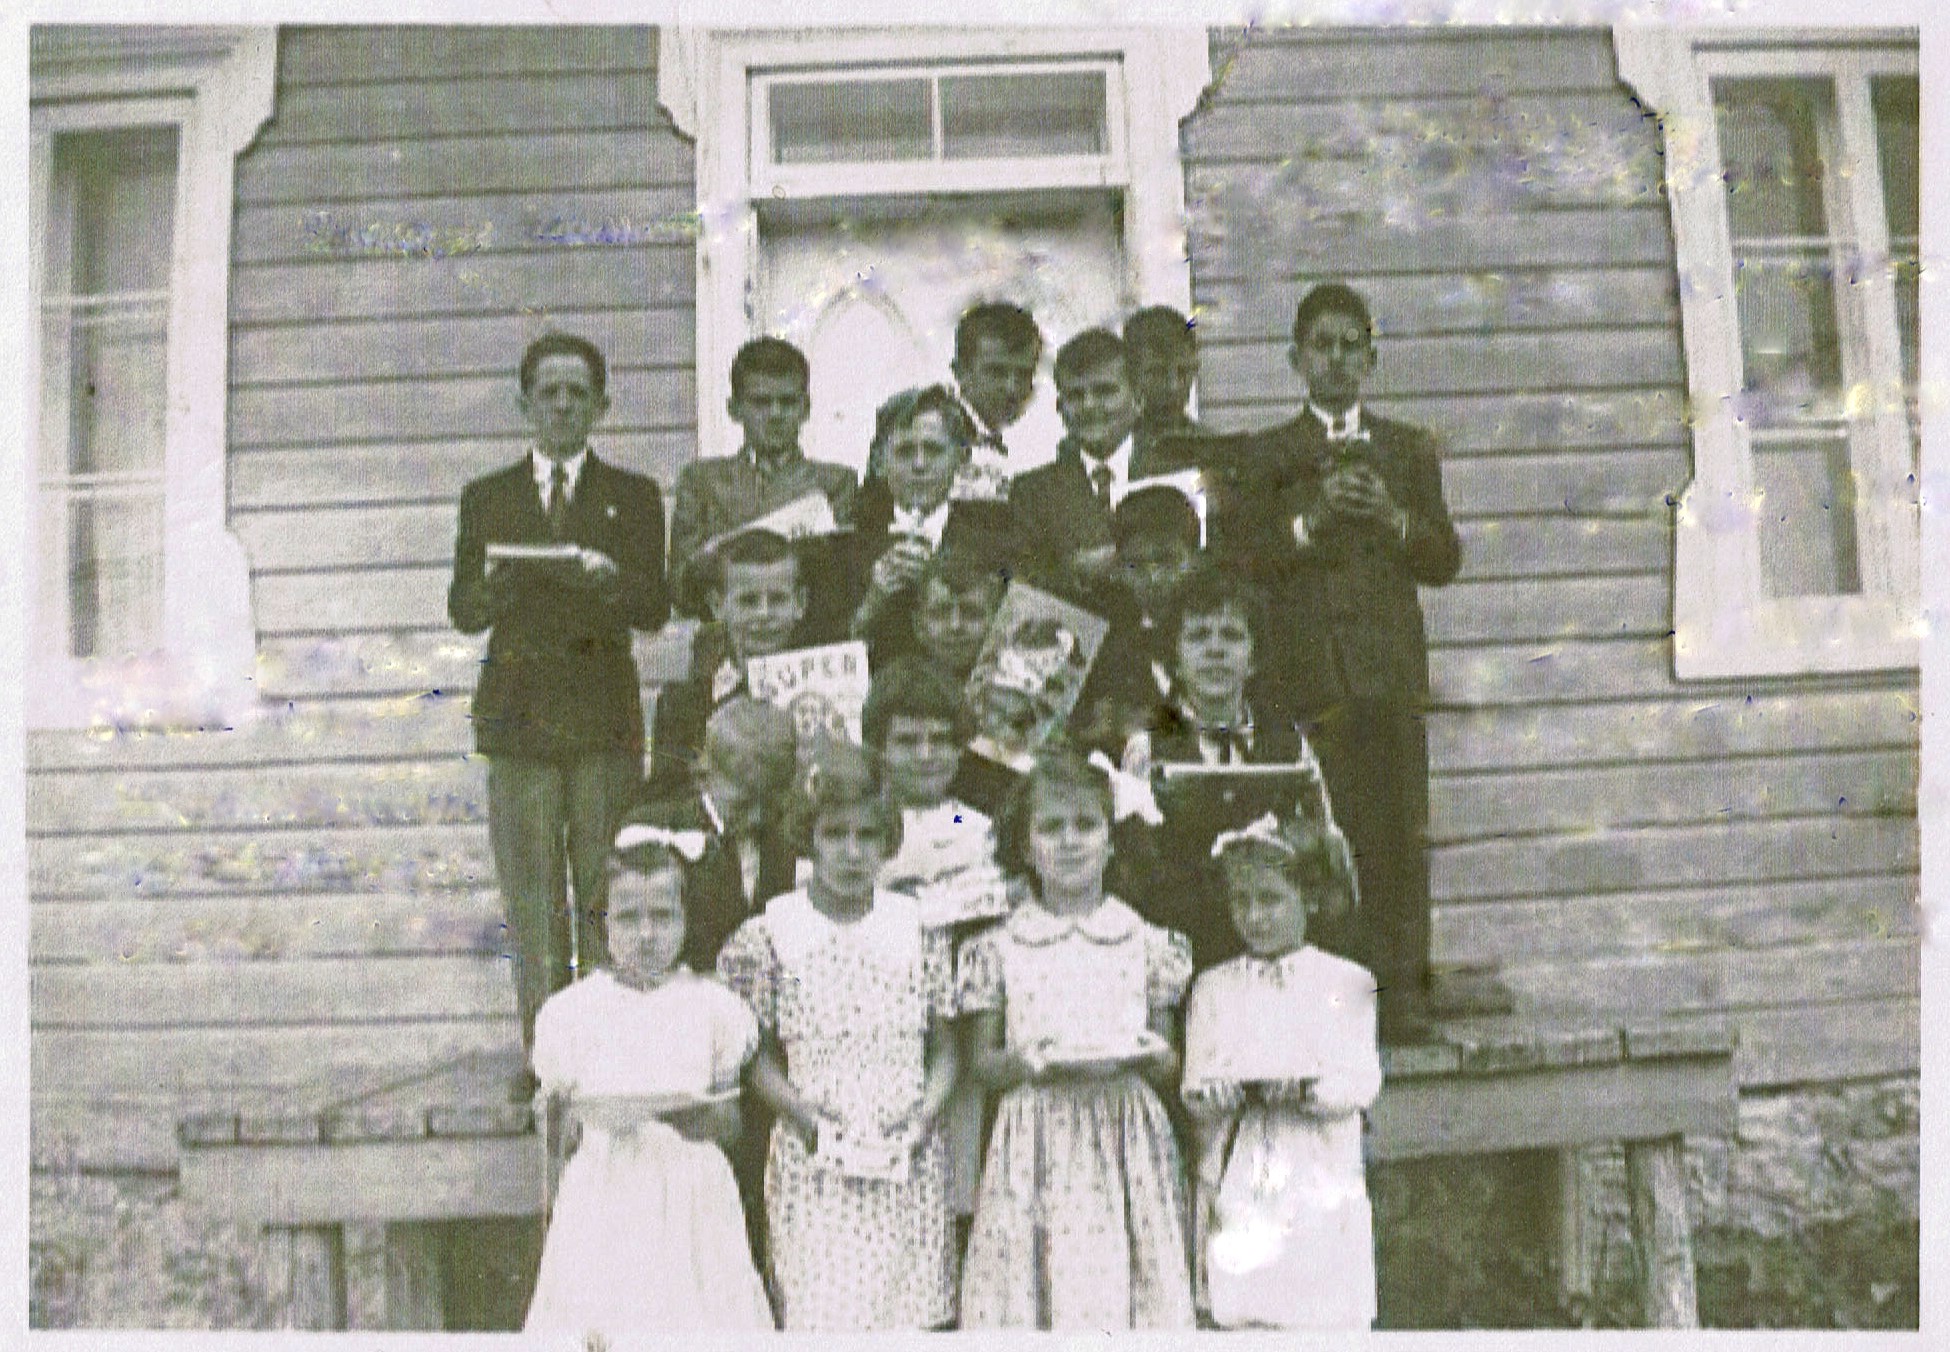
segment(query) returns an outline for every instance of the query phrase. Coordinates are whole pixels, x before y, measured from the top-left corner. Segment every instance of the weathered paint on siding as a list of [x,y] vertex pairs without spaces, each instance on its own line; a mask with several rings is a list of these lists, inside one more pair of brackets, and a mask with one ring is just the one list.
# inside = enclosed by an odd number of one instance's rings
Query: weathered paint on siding
[[233,241],[229,490],[232,524],[250,555],[267,717],[240,731],[128,737],[34,736],[28,833],[36,1150],[45,1156],[79,1143],[82,1158],[111,1165],[168,1165],[177,1113],[228,1100],[258,1105],[295,1086],[350,1086],[444,1055],[517,1045],[513,1000],[486,837],[483,775],[465,716],[481,646],[447,628],[444,593],[459,491],[468,478],[513,461],[526,448],[512,368],[526,341],[551,326],[586,333],[610,356],[613,408],[597,439],[599,453],[669,484],[694,447],[692,150],[655,107],[654,35],[645,28],[281,29],[277,110],[258,143],[239,158]]
[[1309,283],[1341,276],[1370,296],[1382,336],[1373,396],[1378,409],[1435,428],[1446,440],[1445,487],[1464,539],[1464,572],[1453,586],[1424,594],[1431,628],[1434,880],[1438,961],[1498,964],[1522,1008],[1632,1007],[1687,1018],[1731,1017],[1741,1033],[1740,1074],[1750,1085],[1905,1070],[1917,1066],[1917,693],[1909,676],[1677,684],[1670,674],[1671,505],[1690,473],[1675,275],[1656,131],[1620,83],[1606,30],[1359,32],[1278,29],[1214,34],[1215,89],[1184,129],[1194,295],[1203,347],[1201,413],[1222,428],[1258,427],[1293,414],[1302,392],[1284,357],[1293,304]]
[[[230,511],[252,559],[266,717],[247,730],[189,735],[31,737],[28,805],[37,1151],[75,1137],[98,1162],[167,1165],[176,1112],[228,1100],[252,1105],[306,1079],[338,1082],[515,1039],[477,761],[465,717],[480,647],[447,628],[443,598],[459,487],[523,450],[509,363],[545,324],[586,331],[610,351],[616,404],[598,444],[668,485],[693,448],[692,151],[654,109],[654,42],[645,30],[284,29],[277,115],[239,162],[233,298]],[[1734,1016],[1748,1084],[1907,1071],[1917,1065],[1915,682],[1904,677],[1676,684],[1670,658],[1670,503],[1689,472],[1673,269],[1654,134],[1620,86],[1604,32],[1449,31],[1347,39],[1310,31],[1215,35],[1216,90],[1184,129],[1195,294],[1205,349],[1202,413],[1221,427],[1262,426],[1294,411],[1299,391],[1283,361],[1292,303],[1309,280],[1345,275],[1370,294],[1383,329],[1376,404],[1444,434],[1446,486],[1466,541],[1463,577],[1428,597],[1438,708],[1431,722],[1438,959],[1500,965],[1521,1002],[1540,1008],[1615,1000],[1689,1021]],[[573,220],[642,228],[638,244],[561,243]]]

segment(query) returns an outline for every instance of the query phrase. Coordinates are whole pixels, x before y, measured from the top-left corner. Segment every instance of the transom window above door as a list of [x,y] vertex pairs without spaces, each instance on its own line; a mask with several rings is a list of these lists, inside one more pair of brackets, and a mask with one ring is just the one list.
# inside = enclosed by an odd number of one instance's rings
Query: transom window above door
[[[910,65],[864,70],[858,65],[826,70],[753,70],[750,75],[751,181],[758,196],[779,198],[869,192],[965,191],[1115,184],[1126,181],[1122,62],[1112,59]],[[890,174],[862,175],[862,169],[898,169]]]

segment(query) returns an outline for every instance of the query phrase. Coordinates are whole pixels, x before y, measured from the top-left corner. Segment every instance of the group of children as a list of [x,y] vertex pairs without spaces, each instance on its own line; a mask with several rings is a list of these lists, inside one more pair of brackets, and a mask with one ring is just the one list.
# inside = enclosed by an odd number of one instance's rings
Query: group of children
[[[1125,337],[1091,329],[1056,354],[1057,404],[1069,435],[1055,462],[1011,477],[999,433],[1021,409],[1040,338],[1020,310],[992,305],[970,344],[957,334],[956,383],[903,392],[881,407],[865,484],[797,453],[808,385],[803,356],[775,338],[748,343],[732,369],[732,413],[747,432],[740,458],[687,465],[673,514],[671,572],[679,604],[704,618],[690,675],[658,694],[645,793],[617,830],[607,876],[607,965],[551,996],[534,1022],[531,1065],[551,1162],[551,1222],[529,1326],[781,1329],[1368,1327],[1376,1309],[1361,1118],[1381,1087],[1378,1039],[1417,1040],[1427,889],[1396,885],[1381,857],[1420,860],[1421,830],[1413,755],[1390,753],[1408,772],[1354,776],[1368,725],[1416,706],[1366,677],[1358,588],[1300,645],[1285,612],[1334,593],[1320,577],[1360,579],[1377,615],[1455,573],[1454,531],[1440,502],[1400,476],[1433,454],[1362,455],[1394,433],[1351,401],[1231,460],[1205,452],[1184,407],[1196,361],[1182,317],[1145,311]],[[753,661],[850,638],[865,642],[872,674],[859,743],[806,740],[788,713],[752,696]],[[1099,617],[1102,638],[1086,656],[1068,634],[1011,664],[982,655],[1007,589],[1027,582]],[[1352,293],[1296,317],[1294,360],[1321,392],[1373,355],[1365,309]],[[826,495],[837,531],[801,540],[749,523],[805,490]],[[1052,732],[1009,703],[1072,661],[1081,692]],[[1343,680],[1323,721],[1288,667],[1300,648]],[[1351,297],[1369,348],[1340,335],[1315,362],[1315,329],[1347,318]],[[1400,895],[1421,924],[1360,913],[1368,890]],[[1421,630],[1379,655],[1407,671]],[[1027,750],[995,729],[1038,727]],[[1263,577],[1275,543],[1295,560]],[[1338,824],[1330,785],[1352,788]]]
[[[945,728],[922,678],[876,688],[877,748],[826,747],[788,793],[786,829],[810,866],[803,883],[739,925],[716,958],[717,982],[686,967],[687,841],[659,826],[626,824],[610,860],[609,966],[553,996],[538,1017],[533,1062],[552,1144],[581,1139],[560,1178],[529,1327],[843,1331],[962,1328],[1192,1328],[1198,1313],[1219,1327],[1367,1327],[1374,1315],[1371,1226],[1363,1179],[1360,1114],[1380,1089],[1373,984],[1363,969],[1307,943],[1311,917],[1348,904],[1354,880],[1332,824],[1302,815],[1222,833],[1211,847],[1242,953],[1197,974],[1188,942],[1106,890],[1115,808],[1110,773],[1069,749],[1047,750],[1011,792],[987,840],[1006,885],[1004,913],[970,920],[929,914],[918,896],[886,885],[949,797],[953,758],[933,751]],[[761,1191],[734,1180],[741,1084],[746,1130],[770,1118]],[[957,1203],[957,1155],[980,1149],[964,1243]],[[763,1217],[748,1235],[740,1197]]]

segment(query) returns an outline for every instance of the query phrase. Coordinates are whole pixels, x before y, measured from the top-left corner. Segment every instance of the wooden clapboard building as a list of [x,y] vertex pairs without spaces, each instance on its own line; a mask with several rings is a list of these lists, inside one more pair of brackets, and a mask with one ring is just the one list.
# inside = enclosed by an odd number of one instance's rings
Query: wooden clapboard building
[[[835,31],[792,35],[549,28],[37,29],[32,94],[39,443],[34,470],[27,762],[33,1141],[37,1165],[173,1171],[186,1117],[253,1112],[519,1044],[467,709],[481,646],[449,629],[444,604],[460,486],[524,451],[512,364],[549,327],[592,336],[613,363],[601,453],[670,485],[689,458],[736,449],[723,409],[730,353],[756,330],[790,335],[814,356],[813,453],[861,463],[873,405],[894,386],[945,376],[953,317],[976,290],[1030,303],[1054,339],[1158,301],[1198,315],[1201,417],[1222,430],[1271,425],[1299,407],[1285,352],[1294,301],[1311,281],[1341,276],[1370,295],[1381,329],[1374,405],[1439,430],[1466,562],[1456,584],[1431,594],[1437,964],[1496,973],[1524,1017],[1603,1007],[1676,1027],[1729,1025],[1741,1089],[1913,1074],[1919,1068],[1915,443],[1918,59],[1913,31],[1705,37],[1619,30]],[[686,651],[677,629],[641,645],[648,699]],[[1047,456],[1056,424],[1045,377],[1025,441]]]

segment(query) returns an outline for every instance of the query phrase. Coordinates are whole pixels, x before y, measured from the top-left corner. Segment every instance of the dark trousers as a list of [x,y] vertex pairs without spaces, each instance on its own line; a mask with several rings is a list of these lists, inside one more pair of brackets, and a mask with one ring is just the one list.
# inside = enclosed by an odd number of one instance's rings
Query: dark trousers
[[1425,720],[1416,707],[1396,702],[1354,701],[1333,707],[1313,719],[1309,730],[1322,765],[1333,811],[1354,853],[1361,899],[1349,933],[1334,948],[1369,968],[1382,992],[1383,1006],[1405,1003],[1419,1010],[1426,992],[1431,926],[1431,903],[1427,846],[1429,757]]
[[[532,1049],[535,1017],[543,1001],[579,974],[607,962],[604,871],[616,824],[638,790],[642,758],[624,753],[594,752],[559,761],[504,755],[489,756],[487,781],[490,837],[515,963],[515,978],[524,1049]],[[570,875],[576,904],[572,913],[569,902]]]

